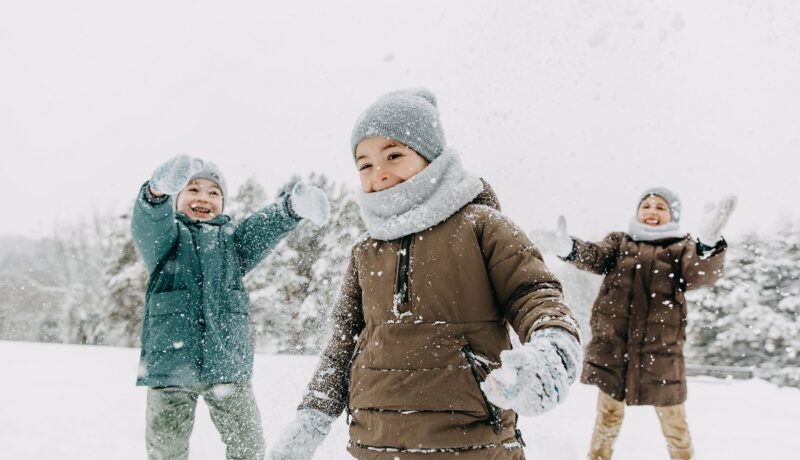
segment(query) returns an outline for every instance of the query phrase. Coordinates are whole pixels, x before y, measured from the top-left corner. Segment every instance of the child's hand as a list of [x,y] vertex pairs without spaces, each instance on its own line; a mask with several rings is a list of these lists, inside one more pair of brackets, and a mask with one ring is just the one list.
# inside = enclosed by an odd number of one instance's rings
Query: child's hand
[[157,195],[161,194],[174,195],[180,192],[187,184],[190,178],[204,167],[202,159],[192,158],[186,155],[177,155],[164,163],[154,171],[149,182],[151,192]]
[[578,365],[582,358],[582,349],[574,336],[560,328],[553,327],[537,331],[529,342],[501,353],[501,367],[491,372],[480,386],[489,401],[501,408],[514,410],[522,415],[531,416],[541,414],[548,411],[565,399],[570,385],[576,378]]
[[330,218],[330,203],[324,191],[318,187],[313,185],[300,183],[298,182],[293,188],[289,199],[293,211],[299,216],[303,218],[307,218],[319,226],[325,225]]
[[565,216],[561,215],[558,219],[557,224],[557,229],[554,231],[545,231],[537,232],[531,237],[543,253],[548,254],[553,254],[561,256],[567,256],[572,251],[573,243],[567,232]]
[[700,222],[698,239],[704,244],[708,246],[714,246],[721,238],[721,234],[730,216],[735,209],[738,201],[736,195],[724,195],[716,205],[710,202],[706,204],[703,215]]
[[267,460],[304,460],[312,458],[316,450],[326,437],[334,420],[331,416],[314,409],[301,409],[297,411],[295,419],[284,429],[272,450],[267,455]]

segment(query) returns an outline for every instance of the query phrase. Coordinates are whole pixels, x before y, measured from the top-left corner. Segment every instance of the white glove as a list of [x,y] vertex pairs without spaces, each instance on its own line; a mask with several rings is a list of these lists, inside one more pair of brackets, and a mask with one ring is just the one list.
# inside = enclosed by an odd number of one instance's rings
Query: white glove
[[330,218],[330,203],[324,191],[318,187],[313,185],[298,182],[293,188],[290,197],[290,204],[295,214],[303,218],[307,218],[319,226],[325,225]]
[[481,386],[489,401],[499,407],[514,410],[522,415],[529,416],[537,415],[547,412],[566,398],[569,387],[576,378],[578,365],[582,360],[582,350],[576,338],[564,329],[556,327],[549,327],[536,332],[526,344],[501,353],[501,367],[491,372]]
[[566,220],[563,215],[558,218],[556,231],[545,231],[537,232],[532,236],[533,242],[538,244],[542,252],[546,254],[552,254],[564,257],[568,256],[572,250],[573,246],[573,241],[567,233]]
[[708,246],[715,246],[717,242],[721,239],[721,234],[730,216],[736,208],[738,198],[734,195],[725,195],[719,200],[718,204],[711,203],[707,203],[704,210],[699,227],[699,233],[698,238],[700,242]]
[[190,178],[202,169],[204,164],[201,159],[191,158],[186,155],[177,155],[159,166],[153,173],[149,182],[149,185],[152,191],[169,195],[174,195],[180,192],[187,184]]
[[335,418],[315,409],[305,408],[297,411],[295,419],[284,429],[272,449],[267,456],[267,460],[310,460],[316,450],[322,443],[326,437]]

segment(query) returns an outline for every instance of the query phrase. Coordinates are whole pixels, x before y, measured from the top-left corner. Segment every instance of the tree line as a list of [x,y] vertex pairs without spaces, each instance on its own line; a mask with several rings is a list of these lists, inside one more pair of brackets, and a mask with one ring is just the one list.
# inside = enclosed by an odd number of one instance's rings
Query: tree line
[[[130,233],[130,209],[116,216],[97,216],[79,225],[60,225],[51,237],[37,240],[21,237],[0,237],[0,339],[136,347],[139,343],[147,273],[133,245]],[[687,331],[687,361],[698,364],[754,367],[758,376],[779,384],[800,386],[800,225],[787,225],[771,235],[751,234],[729,245],[724,278],[711,288],[689,294],[689,321]],[[278,353],[311,354],[319,352],[329,337],[327,322],[354,242],[364,231],[356,202],[346,186],[330,181],[325,175],[312,175],[303,179],[322,187],[330,196],[332,216],[330,223],[322,228],[303,222],[244,280],[251,299],[251,328],[257,351]],[[563,282],[567,301],[583,326],[584,342],[588,342],[589,313],[601,279],[549,257],[547,262]],[[225,208],[235,223],[273,201],[281,192],[289,190],[300,177],[294,177],[271,194],[253,179],[246,181]]]

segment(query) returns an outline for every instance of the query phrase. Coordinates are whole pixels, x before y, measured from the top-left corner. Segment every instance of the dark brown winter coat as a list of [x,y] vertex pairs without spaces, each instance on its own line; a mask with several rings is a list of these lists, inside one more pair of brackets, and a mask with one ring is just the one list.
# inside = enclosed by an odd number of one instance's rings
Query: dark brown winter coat
[[688,236],[648,242],[634,242],[626,233],[610,233],[602,242],[596,244],[576,240],[571,254],[565,259],[582,269],[605,275],[599,294],[593,306],[591,318],[592,338],[586,350],[581,382],[593,384],[617,400],[633,405],[669,406],[685,402],[687,392],[685,366],[683,352],[687,314],[685,291],[711,285],[722,276],[725,244],[722,240],[715,248],[706,250],[702,256],[697,244]]
[[[578,335],[576,324],[562,299],[561,284],[543,264],[541,255],[520,229],[492,207],[473,202],[433,228],[392,241],[367,239],[355,245],[338,301],[333,312],[334,333],[301,407],[312,407],[336,417],[346,408],[351,417],[349,452],[358,459],[435,459],[456,457],[466,459],[524,459],[516,428],[516,413],[489,405],[478,384],[493,369],[499,366],[501,351],[510,348],[508,324],[526,341],[537,329],[558,326]],[[496,203],[490,188],[475,199],[481,203]]]

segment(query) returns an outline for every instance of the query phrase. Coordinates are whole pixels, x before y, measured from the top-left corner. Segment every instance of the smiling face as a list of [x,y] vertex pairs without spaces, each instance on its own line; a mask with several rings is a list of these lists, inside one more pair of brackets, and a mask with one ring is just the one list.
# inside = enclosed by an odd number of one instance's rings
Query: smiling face
[[670,209],[668,204],[665,199],[657,195],[648,195],[640,203],[637,214],[637,218],[640,223],[651,226],[657,226],[666,224],[672,221]]
[[223,197],[220,187],[214,182],[207,179],[198,178],[192,181],[180,192],[177,198],[177,210],[189,217],[196,220],[207,221],[212,219],[221,213],[223,204]]
[[385,190],[407,180],[427,167],[428,161],[411,148],[393,139],[385,137],[371,137],[363,140],[356,146],[356,165],[359,172],[362,188],[365,193],[371,193]]

